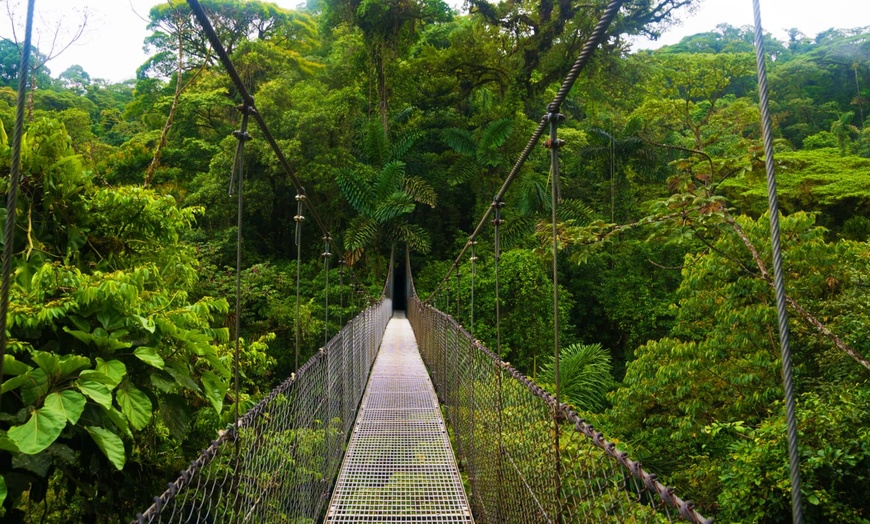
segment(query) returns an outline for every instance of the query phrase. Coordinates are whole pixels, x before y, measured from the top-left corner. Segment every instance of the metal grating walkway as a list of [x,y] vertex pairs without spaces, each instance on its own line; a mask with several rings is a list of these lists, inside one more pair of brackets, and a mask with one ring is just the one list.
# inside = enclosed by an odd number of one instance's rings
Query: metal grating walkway
[[471,523],[472,519],[436,395],[418,350],[411,326],[403,314],[397,313],[389,322],[365,392],[326,518],[326,523],[385,523],[390,522],[413,523]]

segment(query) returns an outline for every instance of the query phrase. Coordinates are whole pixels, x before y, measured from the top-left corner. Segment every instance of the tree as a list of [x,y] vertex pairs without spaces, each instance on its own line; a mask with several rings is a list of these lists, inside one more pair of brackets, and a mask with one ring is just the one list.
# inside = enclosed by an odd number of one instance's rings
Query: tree
[[407,220],[407,216],[413,212],[418,202],[435,207],[437,197],[430,185],[422,178],[407,175],[405,163],[400,160],[413,145],[417,137],[412,134],[401,136],[392,144],[385,143],[379,123],[371,122],[368,127],[367,149],[374,166],[360,165],[357,169],[338,172],[337,182],[347,200],[358,214],[348,225],[343,244],[348,252],[347,265],[353,265],[360,259],[367,248],[378,246],[383,242],[389,243],[398,242],[405,243],[413,251],[429,252],[429,238],[425,231]]
[[[30,66],[28,120],[33,120],[33,99],[41,73],[48,73],[47,64],[61,55],[80,39],[84,35],[89,16],[88,9],[77,9],[77,20],[70,24],[71,19],[46,16],[46,13],[39,13],[39,20],[43,21],[44,27],[36,27],[34,31],[34,49],[41,49],[42,53],[38,52],[32,52]],[[18,0],[3,0],[6,6],[7,15],[10,22],[12,34],[12,40],[19,49],[20,58],[20,49],[23,44],[19,37],[19,33],[23,33],[23,24],[20,25],[19,15],[21,4]]]

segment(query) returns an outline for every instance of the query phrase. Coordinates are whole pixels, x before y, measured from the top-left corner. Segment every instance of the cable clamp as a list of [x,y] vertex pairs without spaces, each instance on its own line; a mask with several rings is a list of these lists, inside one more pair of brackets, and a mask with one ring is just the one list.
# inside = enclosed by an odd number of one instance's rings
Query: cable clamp
[[304,194],[297,194],[295,198],[297,202],[306,200],[306,195]]
[[547,149],[558,149],[566,144],[565,140],[561,139],[551,140],[553,139],[549,139],[543,143],[542,146]]
[[324,258],[328,258],[332,255],[329,251],[323,253],[320,255]]
[[252,139],[252,136],[246,131],[236,130],[232,133],[235,138],[236,138],[241,141],[248,141]]
[[301,215],[295,215],[294,217],[294,221],[297,222],[302,222],[305,220],[305,216]]
[[[551,111],[547,113],[544,117],[548,123],[558,123],[564,121],[566,117],[561,113],[557,113],[558,109],[556,107],[556,111]],[[547,110],[551,109],[549,106]]]

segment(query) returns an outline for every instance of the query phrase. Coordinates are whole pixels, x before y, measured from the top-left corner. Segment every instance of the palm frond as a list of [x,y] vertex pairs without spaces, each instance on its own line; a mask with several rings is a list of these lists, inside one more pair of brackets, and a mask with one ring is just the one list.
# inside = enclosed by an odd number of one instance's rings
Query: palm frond
[[352,250],[365,247],[373,243],[377,235],[377,224],[373,218],[365,216],[358,216],[351,220],[344,234],[345,245],[348,250]]
[[519,178],[516,196],[516,204],[521,214],[529,214],[544,210],[548,210],[550,197],[548,189],[548,181],[546,176],[540,173],[534,172],[529,172]]
[[437,201],[437,194],[430,184],[420,177],[413,176],[404,178],[403,187],[406,194],[410,196],[413,201],[429,205],[434,208]]
[[346,170],[339,170],[336,176],[336,182],[345,198],[356,211],[361,214],[371,214],[373,206],[373,193],[371,188],[361,171],[345,169]]
[[411,250],[422,253],[428,253],[431,248],[431,243],[428,233],[422,228],[415,224],[411,224],[403,220],[399,220],[392,224],[388,232],[388,237],[392,240],[406,243]]
[[531,238],[534,233],[534,227],[537,221],[535,217],[531,215],[522,215],[508,219],[501,228],[501,244],[504,249],[509,249],[522,246],[525,242]]
[[400,161],[394,161],[386,163],[376,178],[374,189],[375,198],[379,202],[386,199],[393,193],[402,189],[403,180],[405,176],[405,164]]
[[372,163],[378,166],[382,166],[387,160],[387,146],[385,137],[383,127],[380,121],[376,119],[371,119],[365,129],[364,143],[363,144],[364,148],[363,152],[366,158]]
[[383,223],[406,214],[410,213],[414,210],[415,204],[409,195],[403,192],[395,192],[379,202],[372,216],[378,223]]

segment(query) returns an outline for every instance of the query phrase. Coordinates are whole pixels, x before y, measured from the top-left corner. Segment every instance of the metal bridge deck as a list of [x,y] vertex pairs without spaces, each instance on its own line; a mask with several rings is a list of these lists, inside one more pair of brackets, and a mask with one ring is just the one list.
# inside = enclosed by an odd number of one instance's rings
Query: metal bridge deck
[[398,312],[388,324],[378,356],[374,364],[326,517],[326,523],[383,523],[390,522],[413,523],[472,523],[472,518],[435,392],[419,353],[412,329],[405,316]]

